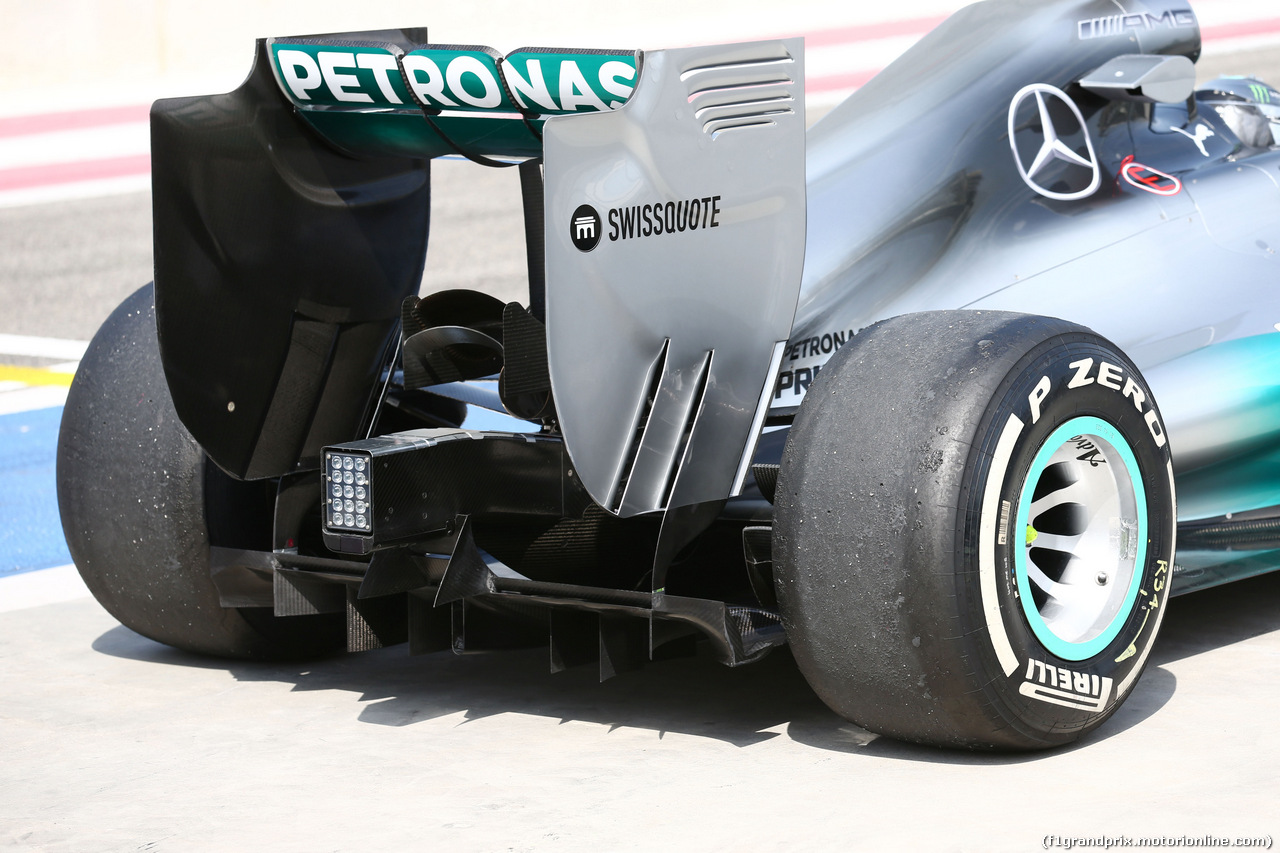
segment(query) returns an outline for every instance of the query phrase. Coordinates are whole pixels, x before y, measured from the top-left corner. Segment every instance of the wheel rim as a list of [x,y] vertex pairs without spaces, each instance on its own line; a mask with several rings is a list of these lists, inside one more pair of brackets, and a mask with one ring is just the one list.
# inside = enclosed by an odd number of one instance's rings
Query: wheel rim
[[1137,462],[1127,442],[1114,426],[1095,417],[1077,417],[1056,428],[1036,454],[1020,492],[1012,538],[1016,581],[1024,613],[1034,634],[1049,652],[1065,660],[1085,660],[1103,651],[1120,632],[1137,599],[1146,549],[1147,507]]

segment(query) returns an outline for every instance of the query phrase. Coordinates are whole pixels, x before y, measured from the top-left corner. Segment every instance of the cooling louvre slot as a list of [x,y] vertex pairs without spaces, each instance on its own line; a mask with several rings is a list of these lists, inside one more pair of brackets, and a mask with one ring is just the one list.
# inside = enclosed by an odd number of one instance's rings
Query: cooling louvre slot
[[725,102],[749,96],[762,97],[769,93],[790,97],[792,80],[788,75],[781,75],[753,81],[726,85],[700,88],[690,94],[687,100],[691,103],[697,102],[701,107],[711,102],[714,97],[721,97]]
[[790,112],[792,97],[788,94],[760,97],[749,99],[725,100],[721,102],[698,105],[694,113],[696,118],[706,121],[743,115],[759,114],[763,111],[782,112]]
[[764,85],[745,85],[697,93],[690,97],[695,106],[695,118],[703,122],[703,130],[714,138],[724,131],[774,124],[772,116],[792,114],[794,100],[788,88],[780,86],[773,80]]
[[739,116],[707,122],[704,126],[704,130],[714,139],[724,132],[764,126],[772,126],[776,123],[768,116],[791,112],[791,110],[778,110],[773,112],[744,116]]
[[681,79],[688,88],[688,101],[695,106],[695,118],[703,122],[703,131],[715,139],[725,131],[774,126],[774,116],[794,113],[794,80],[786,71],[795,61],[788,56],[771,56],[752,59],[740,59],[690,68],[682,72]]
[[[680,80],[686,83],[704,75],[718,73],[725,76],[767,72],[782,67],[793,64],[794,60],[788,55],[753,58],[733,61],[733,60],[691,67],[681,73]],[[699,89],[707,87],[705,85],[697,84]]]

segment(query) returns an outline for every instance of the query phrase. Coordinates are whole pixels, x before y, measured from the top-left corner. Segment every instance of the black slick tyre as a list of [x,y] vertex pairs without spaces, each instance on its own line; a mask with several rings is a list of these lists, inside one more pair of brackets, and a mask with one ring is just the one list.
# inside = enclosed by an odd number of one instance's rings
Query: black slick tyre
[[149,284],[133,294],[104,323],[82,359],[64,409],[57,452],[57,486],[62,525],[73,560],[91,593],[120,623],[149,638],[191,652],[233,658],[270,659],[314,656],[339,650],[344,638],[341,616],[275,618],[269,608],[223,609],[210,574],[210,527],[232,530],[234,537],[254,536],[253,527],[267,532],[264,548],[270,549],[271,502],[269,489],[234,481],[211,464],[174,412],[161,364],[156,333],[153,290]]
[[799,666],[818,695],[840,715],[873,731],[913,742],[974,748],[1037,749],[1068,743],[1101,724],[1130,694],[1145,664],[1167,605],[1175,536],[1175,504],[1169,449],[1153,395],[1132,363],[1112,344],[1086,329],[1059,320],[996,312],[952,311],[900,316],[863,330],[833,357],[810,388],[788,438],[775,499],[775,581],[783,620]]

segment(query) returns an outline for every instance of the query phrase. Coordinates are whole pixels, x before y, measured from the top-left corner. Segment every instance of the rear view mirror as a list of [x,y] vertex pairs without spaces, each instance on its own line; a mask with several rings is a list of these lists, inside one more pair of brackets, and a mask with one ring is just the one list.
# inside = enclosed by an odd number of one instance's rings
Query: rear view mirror
[[1083,88],[1112,100],[1170,103],[1183,102],[1192,95],[1195,83],[1195,67],[1191,60],[1181,55],[1169,56],[1130,54],[1114,58],[1083,77],[1079,82]]

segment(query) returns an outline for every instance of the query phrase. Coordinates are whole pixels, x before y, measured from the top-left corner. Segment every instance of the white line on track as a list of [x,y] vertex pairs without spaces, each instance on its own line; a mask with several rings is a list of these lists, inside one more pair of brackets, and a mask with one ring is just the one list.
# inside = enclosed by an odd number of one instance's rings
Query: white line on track
[[0,382],[0,415],[5,415],[65,405],[69,388],[54,385],[44,386],[26,386],[16,382]]
[[56,358],[71,361],[77,361],[83,357],[88,345],[87,341],[7,334],[0,334],[0,355],[14,355],[28,357]]
[[14,611],[84,598],[90,594],[74,565],[62,566],[0,577],[0,613]]
[[4,191],[0,191],[0,208],[12,208],[63,201],[112,196],[149,191],[151,187],[151,177],[149,173],[84,181],[60,183]]
[[[74,373],[88,345],[86,341],[6,334],[0,334],[0,364],[6,356],[16,356],[63,359],[68,361],[53,365],[46,369],[61,373]],[[0,415],[5,415],[65,405],[68,387],[57,385],[28,385],[19,381],[0,381]]]
[[149,154],[150,130],[148,120],[122,124],[40,133],[18,135],[0,139],[0,162],[8,169],[71,161],[109,158],[138,154]]

